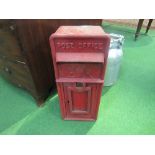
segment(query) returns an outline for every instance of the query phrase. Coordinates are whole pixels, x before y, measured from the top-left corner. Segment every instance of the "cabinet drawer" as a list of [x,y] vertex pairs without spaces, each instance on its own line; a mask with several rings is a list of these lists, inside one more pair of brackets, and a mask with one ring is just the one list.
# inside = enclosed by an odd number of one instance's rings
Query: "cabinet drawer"
[[7,30],[0,29],[0,54],[5,56],[6,57],[10,58],[8,59],[16,60],[25,61],[25,60],[21,52],[21,47],[20,49],[19,43],[17,39],[13,33]]
[[32,78],[29,71],[28,67],[25,65],[20,64],[20,63],[8,61],[6,60],[4,60],[0,58],[0,72],[5,78],[9,80],[13,83],[20,87],[22,87],[30,90],[33,89],[34,89],[34,85],[32,81]]

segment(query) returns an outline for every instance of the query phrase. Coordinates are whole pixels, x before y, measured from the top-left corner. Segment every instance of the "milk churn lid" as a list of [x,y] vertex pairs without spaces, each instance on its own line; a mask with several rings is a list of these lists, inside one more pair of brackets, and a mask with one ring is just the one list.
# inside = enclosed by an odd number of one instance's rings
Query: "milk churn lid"
[[110,33],[111,40],[110,43],[110,48],[118,48],[116,49],[122,48],[122,46],[124,42],[124,36],[119,34]]

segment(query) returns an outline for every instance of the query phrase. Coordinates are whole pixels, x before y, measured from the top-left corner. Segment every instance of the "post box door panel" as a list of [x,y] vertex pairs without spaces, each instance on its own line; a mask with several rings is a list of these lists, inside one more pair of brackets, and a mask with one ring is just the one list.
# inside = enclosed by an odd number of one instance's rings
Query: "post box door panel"
[[[97,98],[98,100],[97,93],[98,85],[94,84],[83,83],[70,83],[66,84],[65,82],[64,87],[65,100],[66,114],[66,118],[72,118],[76,119],[81,118],[88,118],[92,119],[96,116],[94,116],[94,110],[96,109],[98,102]],[[79,84],[79,86],[77,85]]]
[[75,114],[79,113],[88,114],[90,109],[90,103],[91,91],[90,87],[78,87],[72,86],[74,87],[68,87],[68,99],[69,109],[72,114]]

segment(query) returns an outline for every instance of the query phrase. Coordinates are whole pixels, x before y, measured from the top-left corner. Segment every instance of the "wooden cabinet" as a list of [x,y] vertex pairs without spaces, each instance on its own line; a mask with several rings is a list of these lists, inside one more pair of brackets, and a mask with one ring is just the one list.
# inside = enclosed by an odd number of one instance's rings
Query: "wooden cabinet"
[[51,57],[51,52],[49,42],[49,36],[56,31],[57,28],[62,25],[101,25],[102,20],[98,19],[93,20],[87,19],[79,20],[81,19],[73,20],[68,20],[62,19],[56,20],[27,20],[22,19],[18,20],[0,20],[0,73],[3,77],[7,79],[17,86],[25,89],[31,93],[37,101],[38,105],[42,104],[43,102],[48,96],[51,91],[55,86],[54,72],[53,65]]

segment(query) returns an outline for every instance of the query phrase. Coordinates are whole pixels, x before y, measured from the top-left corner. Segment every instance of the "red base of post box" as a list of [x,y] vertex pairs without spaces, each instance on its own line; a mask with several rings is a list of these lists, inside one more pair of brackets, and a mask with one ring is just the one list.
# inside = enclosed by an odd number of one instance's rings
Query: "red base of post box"
[[58,93],[60,102],[60,106],[63,119],[68,120],[96,120],[100,101],[103,84],[107,58],[109,45],[110,41],[109,35],[106,34],[100,26],[61,26],[55,33],[50,36],[50,43],[53,60]]

